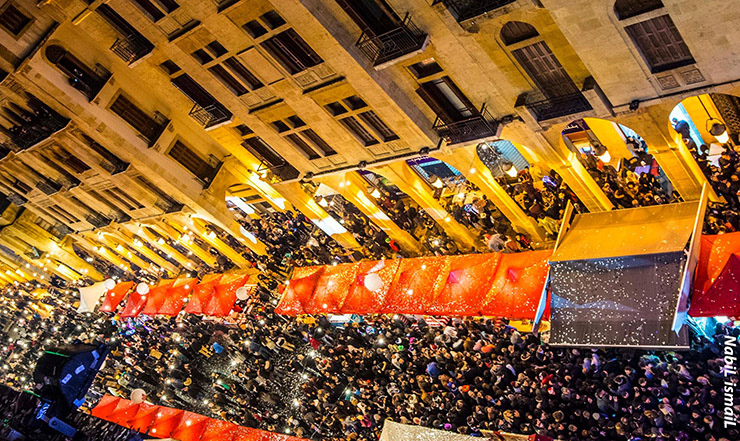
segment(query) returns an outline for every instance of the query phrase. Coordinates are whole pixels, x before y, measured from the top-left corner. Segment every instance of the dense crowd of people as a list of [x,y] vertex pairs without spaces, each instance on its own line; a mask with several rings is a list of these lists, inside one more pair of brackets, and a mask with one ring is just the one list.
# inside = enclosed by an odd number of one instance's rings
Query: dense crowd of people
[[[549,347],[546,336],[518,331],[504,320],[465,318],[428,321],[421,316],[388,316],[354,317],[348,322],[332,324],[327,316],[283,317],[273,311],[291,267],[406,256],[399,246],[357,209],[339,200],[334,214],[362,247],[348,251],[299,213],[291,211],[264,213],[259,219],[242,219],[242,226],[268,247],[267,256],[257,256],[244,248],[239,251],[261,271],[258,285],[250,299],[237,302],[230,316],[219,321],[190,314],[122,319],[117,315],[75,312],[76,292],[56,279],[46,295],[33,283],[4,290],[0,306],[0,382],[17,390],[33,388],[31,373],[43,349],[80,340],[103,342],[113,348],[109,359],[89,392],[90,404],[104,393],[128,397],[134,389],[145,389],[150,401],[254,427],[316,440],[376,440],[386,420],[478,436],[496,430],[527,434],[537,433],[565,440],[651,440],[712,441],[740,439],[737,428],[724,429],[722,395],[725,365],[720,345],[728,334],[738,340],[740,328],[718,323],[709,335],[693,334],[692,350],[684,352]],[[525,169],[508,188],[529,214],[558,220],[567,201],[581,205],[554,171],[539,185]],[[488,200],[474,200],[479,218],[456,217],[460,222],[481,231],[490,250],[512,252],[532,248],[525,236],[499,234],[503,221],[489,229],[479,217],[497,218]],[[739,223],[733,203],[710,205],[704,231],[717,232],[734,231]],[[387,196],[389,210],[395,210],[401,224],[411,208]],[[654,183],[637,180],[638,192],[648,192],[665,203]],[[605,181],[629,179],[629,172],[615,178],[608,167],[602,167]],[[715,174],[722,176],[734,162],[722,161]],[[737,385],[739,377],[731,374],[728,380]],[[740,415],[739,396],[733,406]],[[225,262],[212,271],[229,267]],[[455,253],[449,249],[435,253]]]

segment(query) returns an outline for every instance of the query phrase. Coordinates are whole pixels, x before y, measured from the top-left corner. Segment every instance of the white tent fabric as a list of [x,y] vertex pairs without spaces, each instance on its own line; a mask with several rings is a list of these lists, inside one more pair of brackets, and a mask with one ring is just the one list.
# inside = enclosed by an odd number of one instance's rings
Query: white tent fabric
[[386,420],[380,437],[380,441],[480,441],[480,437],[474,437],[447,431],[432,429],[414,425],[407,425]]
[[101,297],[103,297],[106,293],[105,282],[99,282],[90,286],[79,288],[80,298],[80,303],[77,311],[78,313],[93,312]]

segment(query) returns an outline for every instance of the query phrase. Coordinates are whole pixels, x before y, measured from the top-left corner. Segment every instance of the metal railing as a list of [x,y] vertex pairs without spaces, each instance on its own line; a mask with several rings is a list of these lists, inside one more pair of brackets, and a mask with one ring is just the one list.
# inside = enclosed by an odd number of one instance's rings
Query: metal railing
[[131,63],[139,59],[152,50],[153,45],[141,37],[134,35],[129,35],[124,37],[119,37],[110,48],[117,56],[127,63]]
[[433,128],[440,137],[446,140],[447,144],[456,144],[495,136],[498,128],[498,123],[487,111],[484,104],[480,111],[476,109],[470,109],[474,112],[474,116],[461,121],[446,123],[438,117],[435,121]]
[[107,226],[113,221],[101,215],[95,215],[89,214],[85,218],[88,222],[97,228],[101,228]]
[[428,35],[418,28],[411,20],[407,13],[399,27],[383,34],[375,36],[371,35],[364,31],[358,40],[356,45],[365,56],[372,61],[374,65],[378,65],[415,51],[421,49]]
[[53,134],[65,127],[69,120],[49,109],[45,115],[39,115],[32,120],[21,125],[14,126],[11,130],[12,131],[11,140],[20,150],[24,150],[46,139]]
[[432,4],[442,3],[452,12],[458,22],[461,22],[475,17],[515,2],[517,0],[437,0]]
[[543,121],[587,111],[594,109],[582,93],[578,92],[572,94],[548,98],[541,98],[543,95],[528,93],[521,96],[517,101],[517,105],[523,104],[534,114],[538,121]]
[[233,114],[220,104],[213,104],[203,107],[195,103],[189,114],[194,119],[200,123],[204,128],[208,128],[229,120],[230,120]]
[[50,196],[58,192],[62,189],[62,185],[50,180],[40,181],[36,183],[36,188],[40,190],[48,196]]

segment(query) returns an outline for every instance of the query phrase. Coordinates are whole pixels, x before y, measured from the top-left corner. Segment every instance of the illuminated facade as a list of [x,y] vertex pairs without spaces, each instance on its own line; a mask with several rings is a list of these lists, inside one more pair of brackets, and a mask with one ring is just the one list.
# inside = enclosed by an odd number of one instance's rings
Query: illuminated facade
[[[423,169],[431,162],[443,164],[475,185],[518,230],[543,241],[544,231],[495,179],[519,163],[536,173],[557,172],[589,211],[611,210],[612,204],[576,157],[582,145],[597,142],[608,149],[611,160],[632,157],[627,137],[636,132],[645,142],[676,193],[684,200],[698,200],[705,177],[669,121],[672,116],[691,121],[692,137],[703,143],[715,142],[710,121],[721,121],[735,142],[740,131],[740,98],[740,34],[721,0],[432,0],[171,0],[47,1],[9,0],[0,7],[0,140],[0,192],[6,195],[0,234],[0,281],[9,283],[53,274],[72,281],[86,276],[97,280],[114,271],[157,268],[171,275],[228,260],[239,268],[248,264],[241,251],[264,252],[264,245],[243,231],[227,206],[256,218],[262,210],[298,209],[347,247],[358,246],[350,234],[331,222],[314,189],[328,187],[352,203],[408,250],[421,250],[420,243],[386,216],[374,197],[375,178],[381,178],[421,207],[464,249],[481,245],[477,235],[451,217],[440,200],[440,183]],[[481,149],[495,146],[506,169],[481,159]]]

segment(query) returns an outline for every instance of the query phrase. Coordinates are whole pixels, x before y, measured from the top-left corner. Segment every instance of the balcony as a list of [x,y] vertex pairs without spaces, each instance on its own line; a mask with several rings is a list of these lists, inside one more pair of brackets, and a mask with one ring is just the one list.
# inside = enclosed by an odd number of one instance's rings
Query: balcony
[[233,115],[223,105],[216,103],[203,107],[198,104],[194,104],[189,114],[194,119],[206,129],[214,128],[221,124],[230,122]]
[[127,35],[129,36],[119,37],[110,48],[113,53],[114,53],[125,62],[129,64],[134,62],[151,52],[153,45],[147,40],[137,35]]
[[55,194],[62,189],[62,185],[55,182],[47,179],[47,180],[37,182],[36,187],[48,196]]
[[93,70],[94,75],[77,77],[71,78],[72,84],[73,87],[82,93],[91,101],[95,98],[103,87],[111,77],[111,73],[106,68],[99,64],[96,64]]
[[112,220],[98,214],[92,215],[93,214],[85,216],[86,221],[91,224],[97,228],[102,228],[110,224]]
[[435,121],[433,128],[438,135],[446,141],[448,145],[458,144],[486,138],[495,137],[497,133],[498,123],[487,111],[484,104],[480,111],[474,110],[475,115],[467,119],[451,123],[446,123],[438,117]]
[[432,4],[442,3],[455,17],[458,22],[462,22],[515,2],[517,0],[435,0]]
[[375,68],[379,68],[392,61],[408,55],[423,51],[428,41],[428,35],[418,28],[411,20],[408,13],[398,28],[380,35],[373,36],[363,32],[356,44],[365,57],[372,61]]
[[538,122],[554,119],[592,110],[592,106],[585,96],[580,92],[551,98],[547,98],[538,91],[536,92],[525,92],[518,97],[515,107],[526,107],[533,115]]
[[19,119],[23,122],[9,129],[11,142],[17,147],[17,150],[25,150],[48,138],[53,134],[61,130],[69,123],[69,119],[65,118],[35,98],[33,101],[29,101],[29,107],[33,108],[33,113],[26,113]]

